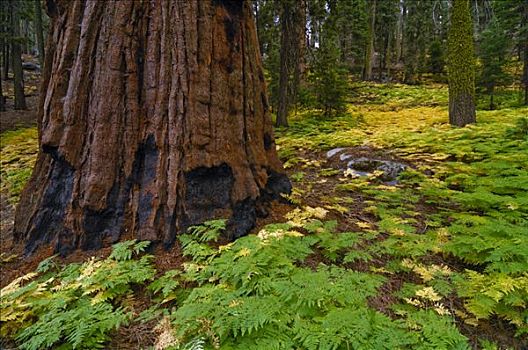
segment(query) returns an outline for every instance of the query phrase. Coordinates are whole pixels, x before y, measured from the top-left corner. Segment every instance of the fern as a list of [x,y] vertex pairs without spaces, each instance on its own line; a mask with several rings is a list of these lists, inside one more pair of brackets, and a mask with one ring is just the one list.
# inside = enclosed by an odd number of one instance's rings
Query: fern
[[136,240],[127,241],[118,243],[113,246],[113,250],[109,258],[117,261],[121,261],[130,260],[134,254],[138,254],[145,251],[145,250],[151,243],[148,241],[137,242]]
[[313,320],[301,320],[295,323],[294,330],[297,339],[303,348],[311,349],[408,349],[415,341],[414,337],[406,331],[401,323],[392,321],[387,317],[365,307],[357,307],[355,308],[345,308],[333,309],[323,317]]
[[[41,273],[33,273],[16,280],[1,291],[0,310],[3,336],[14,337],[20,344],[21,349],[35,350],[60,345],[64,348],[83,349],[102,348],[108,339],[108,332],[128,322],[132,316],[121,301],[132,293],[132,286],[140,284],[153,278],[155,271],[150,262],[151,256],[134,257],[148,247],[148,242],[129,241],[115,245],[112,254],[105,260],[92,259],[82,264],[71,264],[59,270],[55,269],[56,265],[51,258],[43,261],[38,269]],[[31,281],[24,286],[24,281]]]
[[507,129],[506,134],[507,137],[512,138],[523,139],[528,139],[528,118],[524,117],[522,118],[517,119],[515,126],[511,128]]
[[188,230],[190,235],[196,240],[201,243],[212,241],[216,241],[219,237],[226,229],[226,220],[222,219],[218,220],[205,221],[202,225],[192,226]]
[[518,327],[518,335],[528,333],[528,273],[524,272],[518,276],[512,276],[502,273],[481,274],[475,271],[467,270],[465,276],[459,276],[455,280],[457,287],[457,291],[460,296],[466,298],[466,308],[478,318],[488,318],[492,315],[495,314],[510,321]]
[[177,277],[181,275],[181,271],[177,270],[169,270],[162,276],[152,282],[147,288],[156,295],[159,294],[161,295],[161,303],[166,303],[171,301],[177,298],[177,293],[178,289],[181,285]]
[[459,332],[451,318],[446,316],[440,316],[433,311],[429,310],[420,310],[407,314],[406,325],[417,333],[418,339],[417,344],[412,348],[419,350],[433,349],[444,350],[470,350],[468,339]]
[[314,220],[304,226],[305,229],[312,233],[316,234],[316,238],[318,242],[317,246],[321,249],[324,256],[333,262],[336,262],[339,258],[343,256],[345,252],[351,248],[361,240],[362,236],[355,232],[334,233],[337,223],[336,221],[322,222],[318,220]]

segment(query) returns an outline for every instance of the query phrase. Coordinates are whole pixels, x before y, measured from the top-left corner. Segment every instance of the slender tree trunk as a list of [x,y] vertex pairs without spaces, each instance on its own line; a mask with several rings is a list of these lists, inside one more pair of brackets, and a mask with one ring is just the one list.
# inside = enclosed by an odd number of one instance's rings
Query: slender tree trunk
[[402,29],[401,39],[400,52],[401,54],[399,63],[403,63],[403,71],[404,73],[405,65],[405,55],[407,48],[408,43],[406,35],[408,24],[408,18],[406,2],[408,0],[402,0],[402,24],[401,31]]
[[31,36],[31,32],[29,22],[27,19],[23,19],[21,22],[23,25],[23,31],[22,36],[25,40],[23,41],[23,45],[21,46],[23,49],[23,54],[30,54],[31,52],[31,44],[29,39]]
[[292,56],[291,58],[292,51],[291,46],[292,42],[293,12],[292,6],[296,6],[289,0],[282,2],[281,21],[281,36],[280,59],[280,68],[278,106],[277,113],[276,126],[281,126],[288,127],[288,114],[290,101],[289,100],[289,90],[290,71]]
[[521,41],[523,49],[524,58],[523,69],[523,74],[524,96],[524,105],[528,105],[528,0],[525,0],[523,8],[523,17],[521,29]]
[[528,107],[528,45],[526,42],[524,45],[524,75],[523,73],[524,79],[523,77],[524,83],[524,105]]
[[5,111],[5,98],[3,94],[2,84],[2,80],[0,77],[0,111]]
[[[3,77],[1,77],[5,80],[9,80],[9,70],[11,65],[10,56],[10,46],[7,40],[4,41],[3,50],[3,56],[2,69]],[[7,33],[8,31],[9,30],[4,31]]]
[[52,21],[47,46],[38,116],[40,151],[32,177],[22,194],[15,221],[15,238],[25,244],[27,253],[42,245],[52,243],[62,255],[76,248],[88,249],[97,248],[124,237],[161,242],[170,247],[178,234],[189,226],[214,218],[229,218],[228,229],[231,239],[246,234],[255,224],[256,217],[266,215],[270,201],[291,189],[276,152],[255,26],[250,2],[225,0],[149,1],[47,0],[47,9]]
[[384,61],[384,69],[386,72],[386,77],[387,81],[391,81],[391,75],[392,55],[393,54],[392,45],[394,45],[394,41],[392,35],[394,34],[390,33],[389,34],[388,39],[387,46],[385,50]]
[[12,65],[14,80],[14,109],[19,110],[26,109],[27,107],[25,99],[24,88],[23,74],[20,39],[20,22],[17,4],[10,2],[11,16],[12,42],[11,40],[11,53]]
[[0,36],[0,52],[1,56],[0,69],[1,67],[0,75],[0,79],[2,79],[4,75],[3,72],[5,66],[6,56],[7,34],[9,32],[7,27],[5,24],[7,14],[6,3],[4,2],[0,2],[0,33],[4,34]]
[[454,0],[453,5],[448,40],[448,66],[449,88],[449,119],[451,124],[457,126],[463,126],[476,121],[475,100],[475,62],[474,53],[473,30],[470,9],[468,0]]
[[305,13],[304,0],[286,0],[282,2],[281,25],[280,73],[279,84],[279,100],[276,124],[278,126],[288,126],[288,114],[291,106],[295,101],[300,81],[302,62],[305,30]]
[[404,64],[404,83],[409,84],[416,84],[416,73],[418,62],[418,47],[417,42],[419,34],[418,33],[422,29],[418,27],[418,21],[417,17],[421,14],[417,10],[418,3],[415,1],[408,4],[406,18],[406,23],[404,35],[405,37]]
[[[0,52],[1,56],[0,69],[1,69],[0,74],[0,79],[4,79],[4,74],[6,55],[6,45],[7,47],[6,39],[2,36],[0,36]],[[4,33],[8,32],[4,29],[4,27],[0,23],[0,30]],[[3,20],[3,19],[0,12],[0,21]]]
[[379,58],[379,71],[378,76],[380,81],[382,81],[384,72],[387,72],[388,61],[388,57],[390,38],[391,33],[387,33],[382,43],[382,49],[381,54]]
[[372,69],[374,61],[374,53],[375,31],[376,9],[376,4],[377,0],[373,0],[370,4],[369,21],[367,47],[366,51],[364,68],[363,73],[363,80],[372,80]]
[[306,63],[305,54],[306,56],[307,40],[306,30],[307,18],[307,0],[299,0],[298,18],[296,22],[296,36],[298,48],[298,55],[296,71],[295,71],[297,76],[296,79],[298,82],[298,88],[302,87],[305,83]]
[[44,37],[42,21],[42,9],[40,0],[34,0],[35,16],[35,28],[38,51],[39,62],[42,70],[42,68],[45,60]]
[[401,61],[402,53],[402,47],[403,39],[402,41],[403,31],[403,10],[404,10],[402,2],[400,0],[398,10],[397,24],[395,36],[395,63],[397,64]]
[[[2,66],[3,79],[8,81],[9,76],[9,72],[11,64],[10,55],[10,42],[8,37],[3,39],[2,56],[3,57]],[[11,35],[12,32],[10,26],[10,12],[11,14],[10,6],[10,2],[4,1],[5,2],[0,2],[0,6],[2,6],[2,11],[3,15],[1,19],[3,23],[2,26],[3,33],[6,33],[6,35]]]

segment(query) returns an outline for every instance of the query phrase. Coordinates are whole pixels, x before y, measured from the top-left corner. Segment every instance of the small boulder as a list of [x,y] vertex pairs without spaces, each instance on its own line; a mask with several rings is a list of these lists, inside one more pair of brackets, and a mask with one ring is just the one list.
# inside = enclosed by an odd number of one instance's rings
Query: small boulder
[[397,179],[400,173],[404,171],[408,166],[400,162],[366,158],[368,157],[362,157],[352,160],[347,163],[347,168],[362,172],[366,175],[373,172],[377,170],[384,173],[379,177],[382,181],[386,181],[391,182]]
[[33,71],[40,71],[40,66],[37,64],[30,62],[24,62],[23,64],[22,62],[22,67],[24,70]]
[[346,149],[344,148],[335,148],[331,150],[330,150],[326,153],[326,157],[327,159],[332,157]]

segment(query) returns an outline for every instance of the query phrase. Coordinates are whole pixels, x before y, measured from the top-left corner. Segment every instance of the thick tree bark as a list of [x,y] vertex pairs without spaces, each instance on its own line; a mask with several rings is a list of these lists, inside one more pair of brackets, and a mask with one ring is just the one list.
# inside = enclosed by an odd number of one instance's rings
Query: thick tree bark
[[449,89],[449,120],[451,125],[462,126],[476,121],[475,100],[475,64],[473,34],[473,27],[469,5],[469,0],[454,0],[448,39],[448,67]]
[[22,110],[27,108],[24,91],[23,71],[22,64],[20,37],[20,21],[19,10],[16,3],[10,2],[11,18],[11,28],[12,32],[11,49],[11,54],[13,75],[14,87],[14,110]]
[[39,62],[42,69],[45,59],[44,36],[42,21],[42,9],[40,0],[34,0],[35,16],[35,29],[36,37],[38,52]]
[[228,225],[231,239],[245,234],[254,226],[257,215],[266,215],[269,202],[291,188],[276,153],[253,17],[250,2],[238,0],[139,1],[47,0],[47,9],[52,21],[47,47],[39,113],[40,151],[33,175],[23,193],[16,213],[15,234],[18,240],[25,242],[28,253],[40,245],[53,243],[57,251],[64,254],[76,248],[91,249],[125,238],[156,241],[170,246],[178,233],[187,227],[214,218],[230,218]]

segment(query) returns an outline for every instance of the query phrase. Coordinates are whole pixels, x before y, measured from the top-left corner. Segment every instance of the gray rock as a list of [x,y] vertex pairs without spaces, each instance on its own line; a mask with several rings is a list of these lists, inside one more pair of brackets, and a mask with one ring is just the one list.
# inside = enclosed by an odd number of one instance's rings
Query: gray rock
[[30,62],[24,62],[23,64],[22,62],[22,67],[24,70],[33,71],[40,71],[40,66],[37,64]]
[[352,157],[353,156],[345,153],[341,153],[343,154],[339,154],[341,155],[339,156],[341,161],[344,161]]
[[367,175],[377,170],[384,172],[380,177],[381,180],[391,182],[397,179],[400,173],[404,171],[408,166],[399,162],[374,159],[363,157],[361,157],[356,159],[352,160],[347,163],[347,167],[356,171],[357,172],[362,172]]
[[407,167],[406,165],[398,162],[390,161],[383,161],[383,165],[382,163],[377,169],[383,171],[383,176],[382,174],[381,179],[384,181],[392,181],[396,179],[399,175],[400,173],[404,171]]
[[378,160],[364,157],[361,157],[356,159],[352,160],[347,163],[347,167],[352,169],[366,171],[371,172],[375,170],[379,166],[383,164],[383,161]]
[[328,151],[326,155],[327,158],[330,158],[342,151],[346,149],[344,148],[335,148],[333,149]]

